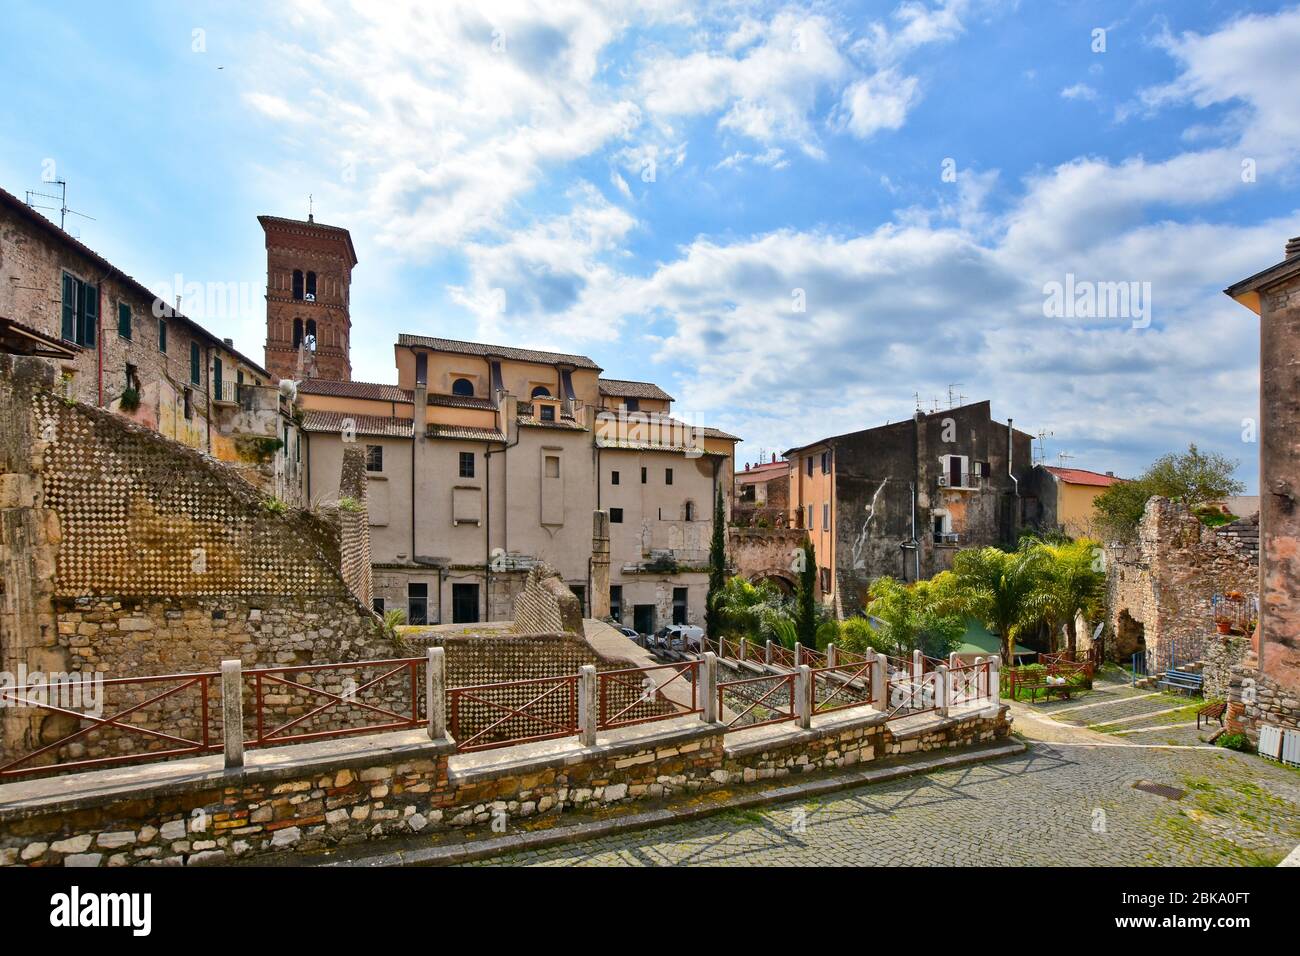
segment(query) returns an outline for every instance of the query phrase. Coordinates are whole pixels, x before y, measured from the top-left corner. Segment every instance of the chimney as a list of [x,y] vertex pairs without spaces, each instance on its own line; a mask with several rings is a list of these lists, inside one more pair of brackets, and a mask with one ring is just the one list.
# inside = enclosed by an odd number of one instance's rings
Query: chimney
[[748,472],[750,469],[750,464],[746,463],[745,467],[745,471]]
[[233,349],[233,338],[223,338],[223,342],[226,347]]
[[1287,260],[1300,254],[1300,237],[1295,237],[1288,240],[1285,247],[1285,257]]
[[775,452],[773,452],[771,458],[771,463],[775,464],[777,460],[777,456]]

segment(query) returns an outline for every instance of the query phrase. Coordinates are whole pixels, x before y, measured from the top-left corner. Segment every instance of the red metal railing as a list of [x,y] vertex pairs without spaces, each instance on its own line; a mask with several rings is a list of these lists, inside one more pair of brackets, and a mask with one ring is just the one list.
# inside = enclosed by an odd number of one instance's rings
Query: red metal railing
[[825,653],[812,648],[801,645],[799,647],[799,664],[806,664],[811,667],[818,668],[826,667],[828,663],[827,655]]
[[[704,712],[699,700],[699,661],[597,672],[598,729],[608,729],[659,721]],[[666,687],[680,681],[678,687],[684,691],[689,687],[690,705],[673,699],[664,693]],[[659,684],[652,672],[673,672],[664,682]],[[636,715],[648,707],[655,709],[657,713]]]
[[869,658],[862,654],[844,649],[837,646],[836,651],[837,664],[858,664],[867,662]]
[[950,684],[949,703],[953,705],[989,698],[996,694],[996,690],[989,687],[990,667],[987,660],[978,664],[973,663],[953,668],[948,671]]
[[[221,745],[212,743],[209,725],[209,693],[211,682],[220,676],[214,672],[104,679],[97,685],[103,688],[178,682],[177,686],[152,696],[107,717],[97,717],[48,702],[33,702],[26,694],[35,691],[61,691],[71,685],[61,682],[34,684],[0,690],[0,698],[7,707],[32,706],[81,721],[90,721],[92,725],[76,731],[0,767],[0,780],[52,771],[64,771],[202,753]],[[103,728],[111,728],[142,737],[177,745],[167,749],[66,761],[35,766],[21,766],[45,754],[52,753]],[[197,687],[200,695],[200,716],[197,736],[190,738],[124,722],[124,718],[193,687]]]
[[[741,659],[740,643],[723,638],[719,638],[717,643],[718,647],[717,653],[722,657],[726,659],[737,660]],[[747,650],[752,650],[754,645],[751,644]]]
[[933,671],[916,677],[888,678],[886,682],[886,694],[885,707],[888,719],[904,712],[909,715],[923,713],[937,709],[938,704],[936,679]]
[[792,669],[797,666],[795,660],[793,650],[773,641],[771,646],[771,655],[770,664],[774,666],[784,667]]
[[[750,705],[725,723],[728,729],[735,728],[740,722],[757,708],[763,708],[762,713],[773,715],[744,724],[746,728],[786,722],[795,719],[795,689],[794,674],[765,676],[722,682],[717,685],[719,717],[725,714],[725,695],[730,694]],[[761,688],[750,688],[754,685],[770,683],[772,687],[760,693]],[[782,691],[787,702],[785,709],[780,706],[781,695]]]
[[[577,706],[578,679],[576,675],[501,682],[449,689],[449,729],[460,751],[478,750],[569,736],[579,733]],[[465,725],[471,709],[479,710],[491,722],[472,733]],[[521,696],[529,698],[516,707],[511,699]],[[542,732],[532,733],[523,728],[537,726]],[[492,700],[494,696],[508,698],[504,700]]]
[[[244,677],[252,679],[255,734],[245,745],[251,747],[410,728],[420,726],[419,673],[425,658],[408,658],[254,669],[244,671]],[[267,726],[270,712],[279,702],[268,702],[266,689],[284,687],[297,694],[328,698],[327,702],[312,708],[269,730]],[[349,727],[337,727],[302,733],[288,733],[291,729],[319,717],[340,704],[384,717],[388,721]],[[409,714],[358,699],[364,692],[383,685],[399,674],[403,681],[409,681]],[[343,693],[335,693],[315,683],[319,676],[343,670],[356,670],[370,667],[385,668],[383,673]],[[287,706],[295,708],[305,706],[299,701],[291,699]],[[307,676],[310,682],[292,679]],[[337,711],[329,716],[338,717]]]
[[813,691],[812,714],[824,713],[872,703],[872,669],[874,665],[870,660],[862,662],[823,667],[810,670]]

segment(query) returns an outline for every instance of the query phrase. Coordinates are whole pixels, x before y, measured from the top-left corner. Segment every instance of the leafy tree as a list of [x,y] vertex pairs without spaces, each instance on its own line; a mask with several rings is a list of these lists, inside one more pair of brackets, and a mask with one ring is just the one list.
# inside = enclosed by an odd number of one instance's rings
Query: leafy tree
[[858,651],[870,649],[896,657],[910,657],[915,649],[931,657],[946,657],[959,643],[965,629],[963,600],[951,575],[946,573],[933,579],[906,584],[889,577],[881,577],[872,582],[867,613],[881,623],[874,627],[864,619],[852,619],[841,625],[841,641],[847,649]]
[[1100,616],[1105,599],[1105,575],[1100,543],[1086,539],[1062,545],[1030,545],[1028,550],[1037,550],[1042,558],[1036,589],[1029,599],[1029,613],[1037,615],[1048,627],[1053,638],[1063,623],[1066,629],[1068,649],[1072,653],[1077,650],[1077,634],[1076,617],[1081,611],[1088,620]]
[[722,635],[733,634],[756,638],[763,629],[763,614],[767,609],[781,606],[781,596],[774,586],[767,582],[753,584],[738,575],[730,578],[717,591],[712,605],[711,634]]
[[1190,444],[1186,453],[1171,453],[1160,457],[1136,480],[1112,484],[1093,501],[1104,531],[1118,538],[1131,537],[1142,517],[1147,502],[1152,496],[1159,495],[1194,509],[1223,498],[1243,493],[1244,485],[1233,477],[1238,463],[1216,452],[1201,452],[1195,444]]
[[1015,637],[1019,631],[1042,616],[1034,605],[1034,595],[1038,592],[1043,571],[1044,556],[1042,550],[1032,547],[1008,553],[993,547],[961,550],[955,557],[953,571],[956,583],[965,596],[966,606],[1001,638],[1003,663],[1012,664]]
[[720,632],[716,618],[715,604],[726,580],[726,541],[725,508],[721,487],[719,484],[715,497],[712,534],[709,557],[709,573],[705,612],[705,632],[712,637],[716,637]]
[[794,622],[798,641],[805,646],[816,648],[816,634],[820,618],[815,600],[815,593],[817,570],[814,547],[810,538],[805,538],[802,550],[803,561],[799,573],[795,599]]

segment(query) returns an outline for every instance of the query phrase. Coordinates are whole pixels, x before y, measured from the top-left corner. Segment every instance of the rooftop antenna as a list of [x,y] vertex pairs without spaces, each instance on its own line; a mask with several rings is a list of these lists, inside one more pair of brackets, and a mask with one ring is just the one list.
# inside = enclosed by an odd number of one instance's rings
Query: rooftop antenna
[[[66,181],[60,180],[50,181],[50,185],[58,185],[61,189],[61,193],[56,195],[30,190],[26,190],[26,203],[30,208],[39,209],[57,209],[60,213],[60,228],[66,231],[66,217],[69,213],[94,221],[94,217],[79,212],[69,208],[66,203],[67,185]],[[59,201],[58,207],[52,206],[40,205],[33,202],[33,197]]]
[[309,193],[309,211],[308,222],[310,223],[314,222],[314,204],[313,195]]
[[1061,452],[1056,456],[1063,467],[1067,461],[1076,457],[1076,456],[1062,452]]
[[954,400],[954,390],[960,388],[965,383],[951,383],[947,386],[948,390],[948,408],[950,409],[961,403],[964,397],[957,393],[957,401]]
[[1038,463],[1042,463],[1046,458],[1044,446],[1044,439],[1047,437],[1054,437],[1054,432],[1048,430],[1040,429],[1036,436],[1039,446],[1037,455]]
[[914,392],[914,397],[915,401],[916,411],[921,411],[922,407],[921,399],[919,395],[919,391]]

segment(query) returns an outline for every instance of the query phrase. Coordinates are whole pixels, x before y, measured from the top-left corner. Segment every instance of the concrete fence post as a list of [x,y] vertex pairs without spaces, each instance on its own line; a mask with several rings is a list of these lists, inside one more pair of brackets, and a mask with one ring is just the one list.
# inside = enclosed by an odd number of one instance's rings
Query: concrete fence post
[[717,693],[718,678],[717,667],[717,656],[711,652],[706,652],[701,659],[699,681],[700,705],[702,709],[701,719],[707,723],[713,723],[719,720]]
[[221,661],[221,691],[225,766],[228,770],[244,766],[243,689],[241,660],[236,659]]
[[872,667],[870,672],[871,692],[871,701],[873,705],[882,710],[888,710],[888,706],[886,686],[887,678],[887,661],[886,656],[877,652],[872,659]]
[[924,664],[922,652],[918,649],[913,651],[912,666],[912,675],[914,679],[919,680],[924,673]]
[[794,655],[793,659],[796,667],[797,667],[803,664],[803,648],[801,642],[796,642],[793,651]]
[[429,646],[427,652],[425,689],[428,727],[428,735],[433,741],[442,740],[448,733],[446,707],[445,650],[439,646]]
[[794,709],[798,726],[804,729],[810,728],[812,713],[812,699],[813,691],[811,669],[806,665],[799,665],[794,671]]
[[597,697],[597,672],[593,664],[581,665],[578,683],[578,718],[580,743],[584,746],[595,746],[598,718]]
[[770,639],[765,642],[764,664],[770,665],[772,661],[772,653],[773,643]]
[[994,656],[988,660],[988,675],[989,697],[996,704],[1000,702],[1000,668],[1001,664],[1000,657]]
[[976,698],[983,698],[988,696],[988,687],[986,670],[983,665],[985,659],[981,657],[974,658],[975,678],[975,694]]
[[957,652],[953,651],[948,656],[948,665],[950,670],[958,669],[961,665]]
[[837,666],[837,651],[833,642],[827,645],[826,653],[827,665],[829,667],[833,667]]
[[941,717],[947,717],[949,712],[949,670],[947,665],[940,664],[936,667],[934,680],[935,684],[936,708]]
[[748,638],[742,637],[740,642],[739,659],[741,662],[748,660]]

